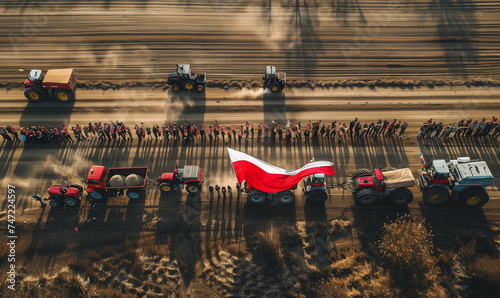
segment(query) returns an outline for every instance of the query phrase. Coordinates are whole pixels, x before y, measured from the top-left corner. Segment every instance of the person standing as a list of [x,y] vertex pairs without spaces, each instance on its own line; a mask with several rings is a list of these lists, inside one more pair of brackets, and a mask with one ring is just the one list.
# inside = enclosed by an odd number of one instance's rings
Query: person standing
[[283,141],[282,133],[283,133],[282,131],[281,124],[278,124],[277,134],[278,132],[279,141]]
[[205,141],[205,124],[202,124],[201,129],[199,131],[201,139],[201,142],[204,143]]
[[353,131],[355,127],[356,123],[358,119],[359,118],[355,117],[355,120],[350,122],[349,125],[349,130],[348,128],[351,138],[353,135]]
[[407,129],[408,125],[407,121],[404,121],[401,125],[399,136],[400,137],[404,134],[406,129]]

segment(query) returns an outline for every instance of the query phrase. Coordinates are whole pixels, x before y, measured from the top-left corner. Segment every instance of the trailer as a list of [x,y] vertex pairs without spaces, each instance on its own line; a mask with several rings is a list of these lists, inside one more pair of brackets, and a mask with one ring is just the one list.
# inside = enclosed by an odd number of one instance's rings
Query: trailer
[[149,184],[154,184],[155,181],[148,179],[149,167],[112,168],[108,169],[103,166],[97,166],[95,165],[90,168],[86,179],[81,180],[87,184],[86,191],[89,197],[95,200],[103,200],[109,197],[114,197],[121,196],[125,193],[128,198],[135,200],[145,198],[145,187]]

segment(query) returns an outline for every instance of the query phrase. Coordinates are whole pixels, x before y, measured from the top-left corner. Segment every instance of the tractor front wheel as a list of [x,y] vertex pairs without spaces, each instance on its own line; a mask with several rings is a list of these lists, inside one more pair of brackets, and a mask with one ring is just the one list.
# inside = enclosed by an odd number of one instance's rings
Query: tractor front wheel
[[486,204],[489,200],[489,196],[485,189],[483,188],[477,187],[473,187],[475,188],[470,188],[464,191],[458,195],[458,200],[460,205],[465,207],[472,208],[478,208]]
[[78,206],[79,202],[79,200],[77,198],[73,197],[67,197],[65,200],[65,204],[71,207],[73,207]]
[[161,193],[167,193],[171,191],[172,191],[172,187],[170,183],[166,182],[164,182],[159,185],[159,186]]
[[261,192],[256,190],[253,190],[248,193],[247,200],[251,203],[257,205],[263,204],[266,201],[265,194]]
[[288,191],[284,191],[279,193],[278,196],[278,203],[282,205],[289,205],[294,203],[295,201],[295,196],[293,192],[289,190]]
[[431,206],[440,205],[444,204],[445,203],[449,200],[450,196],[448,189],[443,188],[438,186],[434,187],[432,187],[424,189],[423,192],[423,198],[424,204]]
[[73,100],[73,95],[71,91],[62,89],[58,89],[54,91],[54,97],[60,102],[69,102]]
[[328,197],[328,196],[326,192],[327,191],[313,190],[307,195],[306,203],[311,204],[324,204]]
[[362,177],[371,176],[372,171],[371,169],[363,168],[359,168],[361,169],[357,169],[353,174],[352,178],[353,180],[357,178]]
[[409,204],[413,199],[413,195],[411,191],[409,189],[405,188],[395,189],[392,193],[390,193],[388,199],[389,197],[390,202],[397,206],[404,206]]
[[144,189],[128,189],[126,193],[126,195],[129,199],[136,200],[142,199],[146,196],[145,195]]
[[202,85],[198,85],[197,87],[197,91],[200,93],[204,91],[205,89],[206,88]]
[[193,184],[189,184],[186,186],[186,190],[190,193],[195,193],[199,192],[201,188],[199,184],[197,184],[191,183]]
[[362,206],[369,206],[375,204],[378,200],[378,198],[377,191],[373,189],[365,189],[361,190],[356,194],[355,201],[356,204]]
[[177,85],[173,85],[172,87],[172,91],[175,92],[179,92],[180,91],[180,87]]
[[41,102],[43,98],[43,97],[42,93],[38,91],[34,88],[28,88],[24,93],[25,97],[27,98],[29,102],[36,103]]

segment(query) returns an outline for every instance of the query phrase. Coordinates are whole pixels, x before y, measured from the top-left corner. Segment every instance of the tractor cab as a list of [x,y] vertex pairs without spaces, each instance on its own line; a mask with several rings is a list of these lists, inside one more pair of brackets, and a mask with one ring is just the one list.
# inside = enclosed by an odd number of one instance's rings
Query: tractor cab
[[434,160],[432,163],[423,169],[422,174],[426,175],[427,178],[433,183],[443,183],[448,184],[448,179],[450,172],[447,163],[443,160]]
[[27,78],[24,83],[25,87],[33,87],[36,85],[41,85],[42,82],[44,77],[43,78],[43,74],[41,70],[36,70],[36,69],[30,71],[30,75]]
[[263,77],[264,89],[269,89],[273,92],[275,92],[282,91],[284,88],[286,80],[286,74],[285,72],[281,72],[277,73],[276,68],[275,66],[267,66],[266,69],[265,76]]
[[325,181],[325,175],[321,173],[317,174],[315,174],[307,177],[304,181],[305,187],[305,191],[310,192],[308,191],[317,190],[326,190]]
[[381,190],[385,187],[384,178],[384,177],[381,170],[379,169],[375,169],[372,174],[371,176],[366,176],[355,179],[354,184],[355,188],[359,190],[361,189],[368,188],[373,188],[376,190]]
[[88,173],[87,178],[84,182],[87,183],[89,188],[96,188],[101,189],[105,187],[106,177],[108,171],[107,170],[104,166],[92,166]]

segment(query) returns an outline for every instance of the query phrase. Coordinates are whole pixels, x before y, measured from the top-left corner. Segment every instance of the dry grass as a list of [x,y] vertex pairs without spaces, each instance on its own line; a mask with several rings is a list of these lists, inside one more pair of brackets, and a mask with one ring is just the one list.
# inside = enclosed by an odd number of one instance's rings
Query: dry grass
[[488,256],[484,256],[476,259],[468,264],[467,268],[470,275],[470,282],[471,292],[479,294],[483,296],[498,297],[498,293],[500,293],[500,259]]
[[269,229],[259,235],[259,240],[258,245],[256,249],[256,254],[258,255],[259,259],[268,264],[272,267],[284,267],[283,254],[281,245],[280,240],[280,234],[278,229],[272,224]]

